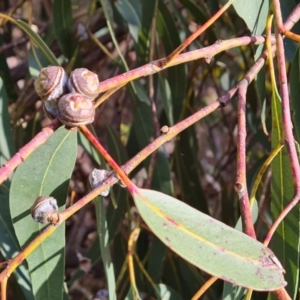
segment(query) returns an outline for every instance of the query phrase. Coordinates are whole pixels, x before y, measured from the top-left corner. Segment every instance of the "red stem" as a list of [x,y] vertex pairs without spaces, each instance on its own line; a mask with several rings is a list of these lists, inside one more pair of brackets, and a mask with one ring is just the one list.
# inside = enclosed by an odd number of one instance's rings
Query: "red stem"
[[129,190],[130,192],[134,189],[134,185],[121,168],[114,160],[107,151],[99,142],[96,137],[92,134],[86,126],[80,126],[79,128],[80,130],[96,149],[104,158],[112,168],[117,174],[119,177],[124,183]]
[[255,239],[256,239],[256,236],[253,224],[251,211],[246,180],[246,138],[247,134],[246,127],[246,95],[248,84],[247,80],[242,80],[239,86],[238,95],[238,120],[237,143],[237,169],[235,189],[238,195],[242,221],[243,227],[243,231],[248,235]]

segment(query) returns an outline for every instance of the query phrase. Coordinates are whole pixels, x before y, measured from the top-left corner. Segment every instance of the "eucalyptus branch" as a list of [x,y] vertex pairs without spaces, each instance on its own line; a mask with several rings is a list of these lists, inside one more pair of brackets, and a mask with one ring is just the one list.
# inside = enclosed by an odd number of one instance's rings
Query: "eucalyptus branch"
[[[217,54],[223,51],[233,48],[246,45],[252,44],[257,45],[265,43],[265,36],[259,36],[249,37],[245,36],[243,37],[226,40],[218,40],[214,44],[207,47],[196,50],[191,51],[181,54],[176,57],[167,65],[164,64],[165,58],[160,59],[149,63],[137,68],[108,79],[99,83],[99,93],[109,90],[118,86],[121,84],[125,84],[133,80],[146,76],[157,73],[167,68],[195,60],[203,58],[211,58]],[[276,38],[273,38],[274,43]]]
[[[238,84],[230,90],[224,95],[192,115],[172,127],[168,128],[163,135],[160,136],[142,150],[125,164],[122,169],[127,175],[148,156],[156,150],[166,142],[170,140],[187,128],[219,108],[226,106],[230,101],[238,89]],[[49,226],[47,227],[17,255],[11,259],[9,263],[0,275],[0,281],[2,281],[5,277],[10,275],[22,262],[27,257],[48,237],[67,219],[85,205],[91,201],[109,187],[116,183],[119,179],[112,175],[96,188],[79,200],[74,204],[59,214],[59,222],[54,226]],[[251,82],[259,71],[263,66],[265,61],[265,57],[260,57],[246,74],[247,81]],[[97,141],[94,137],[90,136],[90,140],[94,146]]]
[[[212,45],[205,48],[185,53],[178,56],[167,66],[163,67],[158,67],[165,58],[155,61],[125,73],[106,80],[99,84],[99,93],[107,91],[104,95],[99,98],[95,103],[95,108],[99,105],[118,89],[131,81],[138,78],[156,73],[166,68],[193,60],[206,57],[211,57],[221,52],[232,48],[250,44],[261,44],[265,42],[265,37],[261,36],[255,37],[244,37],[223,41],[219,41]],[[36,149],[48,139],[59,126],[58,120],[54,120],[51,124],[46,127],[39,133],[27,144],[18,151],[5,165],[0,168],[0,184],[8,178],[9,174],[13,172],[16,167],[22,162]]]

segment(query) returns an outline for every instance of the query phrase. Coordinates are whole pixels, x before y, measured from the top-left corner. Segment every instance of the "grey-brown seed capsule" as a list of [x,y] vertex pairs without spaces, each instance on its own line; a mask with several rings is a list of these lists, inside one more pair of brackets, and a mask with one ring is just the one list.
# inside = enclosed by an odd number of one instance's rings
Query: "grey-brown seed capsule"
[[34,83],[35,90],[39,97],[43,100],[50,100],[57,99],[67,91],[67,85],[68,79],[67,75],[62,67],[54,66],[48,66],[50,67],[42,68],[37,78]]
[[[104,182],[113,172],[114,171],[110,171],[101,169],[95,169],[90,173],[89,178],[89,182],[91,186],[92,190],[96,188]],[[110,186],[109,188],[103,191],[100,195],[104,197],[108,196],[110,191]]]
[[58,117],[60,121],[64,124],[68,126],[77,126],[89,124],[93,122],[95,114],[95,109],[92,101],[86,98],[82,94],[72,92],[63,96],[59,99],[57,109],[58,107]]
[[47,224],[49,223],[55,225],[59,222],[59,216],[57,202],[55,198],[48,196],[41,196],[36,199],[36,200],[31,208],[31,213],[32,217],[35,221],[43,224]]
[[99,94],[99,80],[97,74],[94,73],[85,68],[78,68],[71,72],[70,77],[68,81],[68,88],[70,92],[75,92],[81,94],[87,98],[94,101],[95,97]]

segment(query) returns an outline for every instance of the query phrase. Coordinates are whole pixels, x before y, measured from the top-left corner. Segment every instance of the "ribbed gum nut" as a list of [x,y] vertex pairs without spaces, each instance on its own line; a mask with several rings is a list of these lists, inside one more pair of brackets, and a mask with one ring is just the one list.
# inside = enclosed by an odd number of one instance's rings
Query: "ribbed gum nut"
[[57,202],[55,198],[47,196],[41,196],[36,199],[36,200],[34,204],[31,208],[31,214],[33,219],[37,222],[44,224],[50,224],[48,223],[55,225],[59,222],[59,216]]
[[94,73],[85,68],[78,68],[71,72],[70,77],[68,81],[68,88],[70,92],[76,92],[81,94],[87,98],[94,101],[95,97],[99,94],[99,80],[97,74]]
[[62,67],[54,66],[48,66],[50,67],[43,68],[40,72],[37,78],[34,83],[35,90],[39,97],[43,100],[51,100],[56,99],[66,92],[67,85],[68,79],[67,75]]
[[62,123],[68,126],[77,126],[89,124],[94,121],[95,113],[95,109],[92,101],[86,98],[82,95],[78,93],[69,93],[60,98],[58,102],[58,117],[61,122]]

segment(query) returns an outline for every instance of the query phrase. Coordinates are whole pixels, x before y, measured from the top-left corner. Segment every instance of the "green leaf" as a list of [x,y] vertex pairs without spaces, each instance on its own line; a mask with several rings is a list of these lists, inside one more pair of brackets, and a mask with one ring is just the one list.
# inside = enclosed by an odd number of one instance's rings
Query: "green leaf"
[[[137,82],[133,83],[134,88],[130,88],[132,109],[134,121],[132,126],[135,132],[139,147],[139,149],[146,147],[154,136],[154,132],[152,114],[150,106],[150,101],[143,86]],[[173,194],[173,188],[170,174],[169,163],[167,158],[162,148],[161,147],[158,151],[152,179],[152,188],[169,194]],[[144,166],[148,169],[150,158],[149,158],[144,161]]]
[[242,233],[200,212],[180,201],[174,198],[156,191],[141,189],[136,188],[132,190],[135,203],[140,213],[144,220],[154,233],[171,249],[176,253],[192,264],[208,273],[235,284],[261,291],[275,290],[285,285],[282,269],[272,262],[271,258],[273,254],[270,250],[257,241]]
[[[111,197],[114,197],[117,207],[115,208],[112,201],[110,201],[107,210],[107,216],[109,235],[109,242],[113,239],[117,231],[122,220],[122,216],[124,212],[128,198],[128,193],[127,189],[122,188],[118,185],[114,185],[111,191]],[[120,138],[110,125],[106,122],[107,135],[107,139],[109,151],[110,154],[120,166],[125,163],[128,159],[127,155],[126,150],[120,139]]]
[[[276,231],[271,241],[271,248],[277,256],[286,271],[286,279],[289,284],[286,288],[287,291],[295,300],[298,293],[299,271],[299,253],[300,247],[299,243],[300,227],[299,223],[300,219],[298,204],[281,222]],[[271,201],[271,211],[273,220],[276,220],[283,210],[290,202],[294,195],[294,190],[293,177],[287,149],[283,148],[281,152],[276,156],[272,162]],[[282,115],[281,100],[276,89],[272,91],[272,151],[282,139],[283,132],[282,123]],[[298,99],[299,81],[294,79],[299,79],[299,52],[295,59],[295,65],[292,70],[291,75],[291,97],[295,114],[294,116],[297,136],[299,133],[299,124],[297,124],[299,116]]]
[[155,10],[157,6],[157,0],[151,1],[146,1],[148,0],[144,1],[140,1],[141,3],[142,9],[142,13],[141,26],[138,38],[138,42],[136,46],[139,53],[138,58],[141,62],[141,63],[145,64],[149,62],[149,54],[150,42],[151,32],[152,22],[155,15]]
[[15,152],[15,147],[12,134],[8,109],[8,101],[4,83],[1,77],[0,78],[0,166],[4,165],[11,157]]
[[73,24],[72,13],[71,0],[55,0],[53,4],[53,22],[55,34],[57,38],[57,41],[62,51],[66,58],[71,59],[73,54],[75,50],[75,46],[74,39],[72,33],[72,28]]
[[97,227],[97,230],[100,243],[101,254],[105,272],[106,276],[109,294],[109,299],[116,300],[116,283],[114,273],[114,268],[110,253],[109,243],[109,239],[108,224],[106,218],[105,208],[102,197],[97,197],[96,200]]
[[[224,282],[223,292],[222,299],[225,300],[233,300],[244,299],[244,298],[246,291],[243,287],[237,286],[227,282]],[[254,201],[254,203],[252,207],[252,217],[253,223],[255,223],[257,219],[258,215],[258,208],[257,201]],[[241,217],[240,217],[235,227],[235,229],[236,229],[242,232],[243,228],[242,227],[242,221]]]
[[140,295],[136,295],[136,294],[132,287],[130,285],[130,287],[126,296],[125,300],[141,300]]
[[170,165],[166,156],[165,151],[161,146],[157,151],[157,155],[154,167],[154,171],[151,186],[152,189],[160,191],[169,195],[173,195],[174,192],[173,187],[173,183],[171,178],[171,174]]
[[49,64],[48,60],[47,59],[41,50],[34,45],[33,44],[29,51],[29,55],[28,62],[29,72],[32,78],[35,79],[37,78],[40,72],[43,67],[47,67]]
[[[10,193],[10,209],[14,227],[19,243],[22,248],[37,236],[45,226],[41,224],[34,222],[30,214],[30,208],[37,197],[41,195],[45,196],[49,195],[57,199],[59,208],[64,209],[69,184],[69,180],[72,173],[76,158],[77,153],[76,132],[67,130],[61,127],[42,145],[31,154],[24,163],[19,166],[13,178]],[[51,237],[45,240],[27,259],[29,269],[31,277],[33,290],[36,300],[41,299],[45,300],[62,299],[63,295],[64,266],[65,229],[64,225],[60,225]]]
[[132,37],[136,44],[138,41],[138,37],[141,27],[141,20],[142,12],[141,1],[139,0],[119,0],[114,2],[114,4],[116,8],[122,16],[127,23],[129,28],[130,33]]
[[159,280],[159,276],[162,270],[163,266],[163,262],[165,258],[167,250],[166,246],[161,242],[158,238],[154,237],[150,247],[149,253],[149,257],[147,267],[147,272],[154,282],[158,282]]
[[25,32],[28,36],[33,42],[41,51],[47,59],[50,65],[59,66],[59,64],[56,59],[54,55],[47,45],[46,44],[41,38],[40,36],[33,31],[32,30],[26,23],[21,20],[17,20],[16,23],[21,29],[25,31]]
[[182,201],[203,212],[208,214],[208,209],[205,196],[199,180],[199,171],[200,167],[199,162],[197,156],[198,150],[196,137],[194,127],[191,127],[184,131],[180,134],[180,138],[176,144],[174,169],[181,188]]
[[227,283],[225,283],[224,286],[222,298],[222,300],[241,300],[245,299],[245,295],[246,291],[245,289],[239,286],[232,285]]
[[[260,35],[264,32],[268,15],[269,9],[269,0],[236,0],[232,3],[237,13],[244,21],[251,32],[253,36],[256,35]],[[259,45],[254,47],[255,51],[254,59],[257,60],[261,54],[263,50],[264,45]]]
[[160,299],[165,300],[181,300],[183,299],[176,291],[164,284],[159,284],[155,286],[158,288],[159,292]]
[[173,107],[172,100],[172,95],[170,86],[168,80],[162,76],[161,72],[157,74],[158,78],[158,87],[160,95],[164,108],[165,113],[167,118],[168,124],[169,125],[174,124],[173,110],[172,107]]
[[236,0],[232,3],[237,13],[245,22],[247,26],[252,33],[252,35],[261,35],[265,29],[269,8],[269,0]]
[[[167,55],[177,48],[181,43],[178,30],[175,24],[175,22],[170,13],[170,12],[162,1],[159,1],[159,12],[157,18],[157,28],[159,35],[162,40],[166,54]],[[186,91],[186,69],[185,65],[179,65],[168,69],[168,79],[173,101],[172,104],[173,117],[175,122],[179,120],[183,105]],[[167,113],[170,107],[166,107],[164,103],[164,108]]]
[[116,39],[115,33],[113,25],[114,24],[113,15],[112,9],[110,1],[106,0],[99,0],[100,4],[101,3],[104,14],[104,15],[106,19],[107,26],[109,31],[114,45],[122,61],[123,66],[126,71],[130,70],[129,69],[127,65],[126,61],[119,47],[119,45]]

